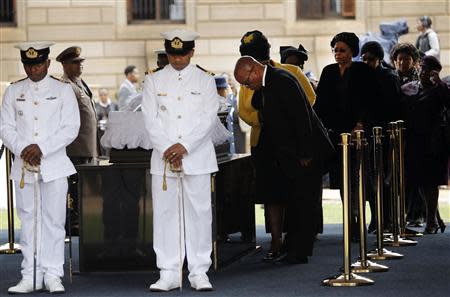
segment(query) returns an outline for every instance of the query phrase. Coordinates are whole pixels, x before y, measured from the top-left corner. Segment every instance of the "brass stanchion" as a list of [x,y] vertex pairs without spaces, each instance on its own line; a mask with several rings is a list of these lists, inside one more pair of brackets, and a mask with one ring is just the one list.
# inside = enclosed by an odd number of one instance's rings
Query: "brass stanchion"
[[68,230],[67,234],[68,238],[69,250],[69,279],[71,284],[73,281],[73,272],[72,253],[73,255],[72,248],[72,234],[71,230],[72,226],[71,222],[71,218],[73,207],[73,203],[74,199],[72,198],[70,193],[68,193],[67,198],[67,212]]
[[20,245],[15,243],[14,226],[14,215],[13,192],[13,184],[10,178],[10,174],[12,162],[12,156],[10,150],[6,149],[5,157],[6,161],[6,171],[7,193],[7,205],[8,227],[8,243],[4,244],[5,245],[0,246],[0,254],[15,254],[21,252]]
[[335,287],[344,287],[355,286],[370,285],[374,284],[374,281],[368,278],[360,276],[351,272],[350,267],[351,248],[350,247],[350,181],[350,176],[349,171],[350,165],[349,152],[349,148],[351,140],[351,135],[348,133],[342,133],[341,138],[343,169],[343,225],[344,247],[343,251],[344,261],[344,272],[342,274],[328,278],[322,281],[323,285]]
[[405,130],[404,121],[400,120],[396,122],[397,124],[397,129],[396,131],[398,147],[399,169],[399,180],[400,216],[400,237],[420,237],[424,235],[419,232],[406,228],[406,195],[405,172],[405,165],[404,161],[405,143],[404,132]]
[[377,248],[367,254],[367,258],[375,260],[398,259],[403,258],[403,255],[384,249],[383,234],[384,226],[383,217],[383,186],[384,182],[383,167],[383,156],[382,133],[382,127],[373,127],[373,138],[374,156],[373,161],[374,167],[374,171],[376,175],[376,193],[377,237]]
[[389,126],[390,156],[390,161],[392,173],[391,174],[391,201],[392,205],[391,209],[392,229],[392,236],[384,239],[384,244],[387,246],[396,246],[394,247],[416,245],[417,241],[406,239],[400,236],[400,219],[401,215],[400,212],[399,177],[399,153],[397,129],[397,122],[390,122]]
[[353,272],[359,273],[378,272],[385,272],[389,270],[389,267],[372,262],[367,259],[367,251],[366,247],[367,239],[367,234],[365,214],[365,202],[366,204],[365,195],[365,151],[367,144],[363,130],[354,131],[355,137],[354,141],[356,145],[357,162],[358,170],[358,217],[360,241],[359,242],[359,251],[360,253],[359,260],[351,266]]

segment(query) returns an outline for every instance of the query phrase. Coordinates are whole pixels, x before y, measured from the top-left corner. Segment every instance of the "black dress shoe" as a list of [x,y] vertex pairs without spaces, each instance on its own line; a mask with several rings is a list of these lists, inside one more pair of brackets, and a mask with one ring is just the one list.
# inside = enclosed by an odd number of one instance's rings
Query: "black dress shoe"
[[283,262],[284,260],[287,256],[287,252],[280,252],[275,258],[274,256],[273,262],[276,263]]
[[267,262],[271,263],[275,261],[274,260],[280,257],[282,253],[280,252],[268,252],[262,260],[263,262]]
[[304,264],[308,263],[308,259],[307,256],[293,256],[286,253],[281,255],[278,257],[276,263],[297,264]]

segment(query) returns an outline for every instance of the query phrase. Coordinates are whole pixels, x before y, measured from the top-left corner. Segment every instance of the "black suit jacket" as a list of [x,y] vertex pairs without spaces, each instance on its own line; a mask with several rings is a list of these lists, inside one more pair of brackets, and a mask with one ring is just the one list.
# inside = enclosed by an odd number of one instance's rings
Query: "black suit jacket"
[[260,91],[255,93],[252,103],[260,112],[262,123],[261,137],[258,145],[262,148],[262,162],[273,162],[275,168],[281,169],[277,174],[282,174],[289,179],[295,179],[304,174],[306,169],[300,165],[300,159],[313,159],[312,132],[311,107],[307,100],[305,93],[295,77],[285,70],[273,67],[268,64],[265,79],[265,85]]

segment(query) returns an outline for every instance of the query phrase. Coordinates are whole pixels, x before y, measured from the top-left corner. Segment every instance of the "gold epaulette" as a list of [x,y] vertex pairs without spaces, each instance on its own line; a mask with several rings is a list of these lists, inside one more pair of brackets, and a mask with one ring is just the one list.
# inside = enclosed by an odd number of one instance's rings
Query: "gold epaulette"
[[159,68],[152,69],[145,72],[145,75],[151,74],[156,72],[164,68],[165,67],[157,67]]
[[28,78],[29,77],[24,77],[26,78],[23,78],[19,80],[12,82],[10,83],[13,84],[14,84],[24,80]]
[[65,83],[70,83],[67,81],[63,80],[60,78],[58,78],[52,75],[50,75],[50,77],[58,81]]
[[216,75],[214,73],[203,68],[197,64],[196,63],[196,67],[205,72],[211,75],[212,76]]

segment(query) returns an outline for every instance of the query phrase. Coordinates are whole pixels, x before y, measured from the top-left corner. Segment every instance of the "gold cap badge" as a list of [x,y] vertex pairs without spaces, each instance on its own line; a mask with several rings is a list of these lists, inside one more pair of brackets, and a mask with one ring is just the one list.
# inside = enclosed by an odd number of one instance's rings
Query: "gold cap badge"
[[29,48],[26,52],[25,54],[28,59],[36,59],[38,56],[38,52],[33,48]]
[[251,35],[246,36],[243,38],[243,42],[244,44],[248,44],[248,43],[252,42],[253,38],[254,38],[253,34],[249,34]]
[[78,46],[75,50],[76,55],[79,56],[81,53],[80,47],[79,49]]
[[171,43],[171,47],[175,49],[182,49],[183,47],[183,43],[180,39],[176,37],[176,38],[173,39]]

